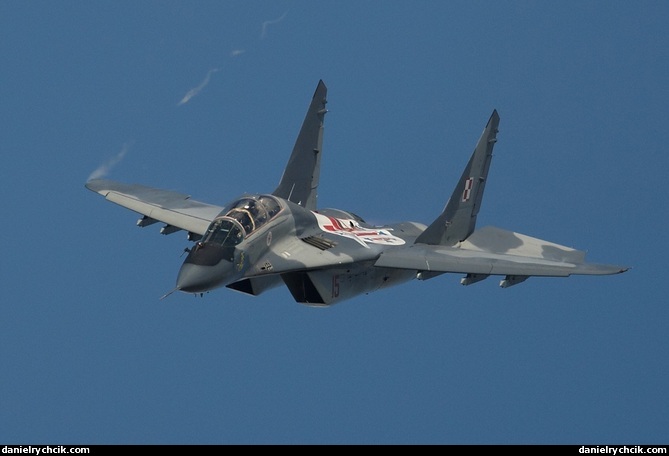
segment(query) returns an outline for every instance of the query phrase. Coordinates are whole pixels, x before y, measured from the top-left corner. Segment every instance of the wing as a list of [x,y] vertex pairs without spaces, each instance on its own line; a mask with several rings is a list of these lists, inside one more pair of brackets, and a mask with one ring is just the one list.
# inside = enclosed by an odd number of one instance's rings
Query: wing
[[410,269],[432,273],[463,273],[468,275],[461,282],[466,285],[478,281],[492,275],[501,275],[506,276],[499,286],[506,287],[519,283],[531,276],[562,277],[573,275],[604,275],[625,272],[628,268],[620,266],[586,263],[584,252],[539,239],[493,227],[485,227],[476,231],[465,241],[454,246],[415,244],[402,248],[387,249],[376,262],[374,266],[393,268]]
[[136,223],[140,226],[146,226],[158,222],[162,222],[166,224],[161,230],[161,234],[168,234],[180,230],[187,230],[191,238],[195,235],[204,235],[211,221],[222,211],[222,207],[191,200],[190,196],[176,192],[148,187],[136,184],[126,184],[104,179],[94,179],[86,182],[86,188],[100,194],[110,201],[145,216]]

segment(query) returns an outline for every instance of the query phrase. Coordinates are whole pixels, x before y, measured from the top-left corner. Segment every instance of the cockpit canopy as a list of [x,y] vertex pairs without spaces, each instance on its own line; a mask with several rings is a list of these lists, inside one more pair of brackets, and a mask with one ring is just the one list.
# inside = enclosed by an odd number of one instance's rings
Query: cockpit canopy
[[274,197],[267,195],[250,195],[241,198],[226,206],[210,225],[203,238],[203,243],[211,242],[226,246],[234,246],[240,243],[245,237],[256,231],[274,217],[281,209],[279,202]]

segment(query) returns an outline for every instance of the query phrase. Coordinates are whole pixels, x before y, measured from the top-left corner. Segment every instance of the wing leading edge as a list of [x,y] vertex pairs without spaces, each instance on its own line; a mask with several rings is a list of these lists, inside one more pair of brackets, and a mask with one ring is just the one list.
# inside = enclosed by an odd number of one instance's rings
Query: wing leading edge
[[134,184],[126,184],[105,179],[94,179],[86,182],[86,188],[103,196],[108,200],[121,206],[145,216],[136,223],[140,226],[146,226],[158,222],[166,223],[160,233],[168,234],[181,229],[197,235],[203,235],[211,222],[221,211],[223,207],[204,203],[190,199],[190,195]]

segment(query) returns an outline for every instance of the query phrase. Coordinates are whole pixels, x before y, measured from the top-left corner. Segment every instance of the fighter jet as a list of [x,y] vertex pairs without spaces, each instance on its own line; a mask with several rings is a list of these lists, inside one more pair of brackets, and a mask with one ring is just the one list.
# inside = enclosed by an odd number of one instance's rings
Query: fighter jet
[[296,302],[311,306],[327,306],[416,279],[427,280],[445,273],[461,274],[461,284],[470,285],[492,276],[501,276],[500,286],[504,288],[519,284],[531,276],[550,277],[567,277],[571,275],[607,275],[625,272],[628,268],[622,266],[587,263],[583,251],[492,226],[475,229],[496,141],[500,119],[497,110],[493,111],[460,178],[441,213],[429,224],[407,221],[376,227],[354,213],[338,209],[317,207],[317,199],[328,88],[321,79],[317,86],[287,164],[276,188],[271,193],[243,194],[223,206],[195,201],[189,195],[133,184],[127,184],[104,179],[89,180],[84,186],[111,201],[143,216],[136,222],[140,228],[162,222],[161,234],[168,234],[184,230],[188,240],[187,255],[177,275],[175,291],[199,295],[224,287],[250,295],[258,295],[276,286],[286,286]]

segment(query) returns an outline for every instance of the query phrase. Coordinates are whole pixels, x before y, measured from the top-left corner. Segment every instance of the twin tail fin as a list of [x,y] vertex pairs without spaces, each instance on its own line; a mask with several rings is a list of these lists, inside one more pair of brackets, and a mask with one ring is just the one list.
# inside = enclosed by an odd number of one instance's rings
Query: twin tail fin
[[419,244],[439,245],[452,246],[466,239],[474,231],[477,217],[481,204],[491,161],[500,119],[498,113],[494,110],[487,124],[461,177],[443,211],[418,237],[415,242]]

